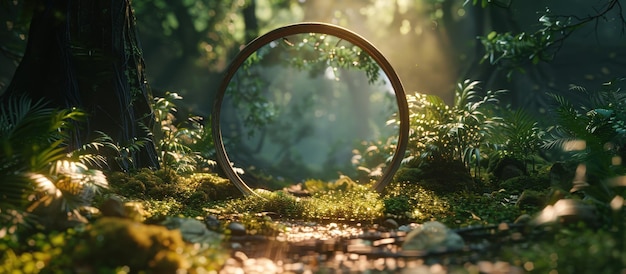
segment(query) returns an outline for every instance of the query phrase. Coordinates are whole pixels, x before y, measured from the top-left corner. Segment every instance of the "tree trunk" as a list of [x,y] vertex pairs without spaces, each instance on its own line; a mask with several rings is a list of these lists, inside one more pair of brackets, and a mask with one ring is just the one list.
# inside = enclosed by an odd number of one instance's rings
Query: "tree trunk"
[[150,101],[151,97],[144,74],[143,58],[134,27],[135,20],[128,0],[70,0],[66,1],[40,0],[33,14],[26,51],[7,90],[2,96],[2,100],[18,95],[25,94],[34,100],[43,99],[50,102],[50,106],[61,108],[79,108],[88,114],[87,121],[79,126],[70,143],[68,149],[75,149],[93,140],[99,130],[112,138],[118,145],[129,148],[140,140],[146,143],[138,149],[129,149],[127,154],[108,153],[109,167],[114,170],[127,170],[144,167],[158,168],[158,160],[154,144],[148,129],[152,129],[153,119]]

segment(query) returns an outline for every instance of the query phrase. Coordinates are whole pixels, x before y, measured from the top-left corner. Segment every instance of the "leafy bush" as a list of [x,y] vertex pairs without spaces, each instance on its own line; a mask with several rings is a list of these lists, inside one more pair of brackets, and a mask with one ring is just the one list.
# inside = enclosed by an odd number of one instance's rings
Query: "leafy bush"
[[450,107],[441,98],[434,95],[417,94],[406,96],[409,105],[411,126],[408,156],[405,162],[418,158],[420,163],[448,163],[456,161],[462,162],[469,171],[473,162],[475,165],[475,172],[479,171],[481,157],[481,148],[486,145],[486,141],[491,135],[494,128],[500,121],[500,117],[495,116],[492,111],[502,91],[488,91],[483,97],[478,94],[478,82],[466,80],[462,83],[458,83],[455,93],[454,105]]
[[153,131],[162,168],[166,170],[170,168],[180,173],[190,173],[197,170],[208,169],[216,165],[216,162],[210,159],[214,156],[210,127],[203,126],[201,117],[191,117],[184,123],[175,124],[176,120],[175,115],[177,111],[175,101],[183,98],[176,93],[166,92],[165,96],[155,98],[153,105],[156,125],[160,127]]
[[522,176],[511,178],[501,183],[500,187],[504,189],[508,192],[517,194],[521,193],[526,190],[542,191],[550,188],[549,180],[546,176],[534,175],[536,176]]
[[[408,182],[418,184],[426,189],[434,191],[439,194],[451,193],[474,189],[474,180],[471,176],[466,167],[460,160],[453,160],[451,161],[441,162],[427,161],[415,163],[411,162],[401,167],[395,175],[394,180],[400,182]],[[413,166],[418,165],[418,167]]]
[[390,162],[395,152],[397,144],[397,136],[394,136],[386,138],[381,138],[381,140],[363,142],[357,145],[357,147],[352,151],[353,155],[351,160],[352,164],[357,170],[357,174],[358,178],[356,180],[360,182],[368,182],[372,179],[381,177],[385,168],[387,163]]

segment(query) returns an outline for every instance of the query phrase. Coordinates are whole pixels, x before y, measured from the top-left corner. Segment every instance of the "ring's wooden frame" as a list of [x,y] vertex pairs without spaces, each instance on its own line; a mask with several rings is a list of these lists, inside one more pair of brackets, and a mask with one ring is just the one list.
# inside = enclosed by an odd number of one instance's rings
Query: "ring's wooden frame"
[[220,125],[220,115],[221,107],[228,85],[238,69],[247,58],[263,46],[271,42],[290,35],[313,33],[332,35],[345,40],[361,48],[373,58],[380,66],[388,78],[395,92],[398,107],[400,124],[399,131],[399,136],[394,156],[381,177],[373,186],[374,190],[381,192],[388,183],[392,180],[393,176],[399,167],[407,146],[409,131],[409,110],[403,86],[397,74],[386,58],[367,40],[350,30],[334,25],[323,23],[299,23],[275,29],[257,38],[244,47],[230,64],[227,70],[215,99],[211,120],[213,139],[217,156],[217,162],[231,181],[246,195],[256,194],[241,178],[235,171],[232,166],[224,147],[222,137]]

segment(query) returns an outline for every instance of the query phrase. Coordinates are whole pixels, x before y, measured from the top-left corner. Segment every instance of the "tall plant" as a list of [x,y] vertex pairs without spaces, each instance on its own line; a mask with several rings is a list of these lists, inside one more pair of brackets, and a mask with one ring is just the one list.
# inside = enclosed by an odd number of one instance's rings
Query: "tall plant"
[[[175,113],[177,112],[175,101],[183,98],[176,93],[166,92],[165,97],[156,97],[153,106],[155,117],[157,127],[153,131],[157,145],[158,156],[163,169],[167,169],[171,168],[177,172],[194,172],[199,167],[213,166],[216,163],[208,158],[211,156],[212,145],[206,141],[211,140],[210,131],[206,129],[199,118],[195,117],[188,118],[187,124],[181,123],[176,123]],[[207,146],[203,148],[199,147],[201,143]]]

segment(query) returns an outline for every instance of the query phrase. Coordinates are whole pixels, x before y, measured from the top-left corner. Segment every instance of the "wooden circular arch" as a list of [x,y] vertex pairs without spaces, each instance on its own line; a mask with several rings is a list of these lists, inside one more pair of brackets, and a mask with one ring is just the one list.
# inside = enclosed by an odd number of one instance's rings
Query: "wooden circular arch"
[[241,191],[246,195],[256,195],[254,191],[243,181],[233,168],[224,147],[220,125],[220,115],[222,103],[228,86],[233,76],[248,57],[262,47],[274,41],[290,35],[313,33],[332,35],[345,40],[361,48],[372,57],[386,74],[395,92],[400,123],[398,140],[393,158],[385,170],[383,174],[373,186],[374,191],[381,192],[388,183],[392,180],[393,176],[399,167],[408,143],[409,127],[409,111],[405,91],[397,74],[388,61],[376,47],[359,35],[345,28],[325,23],[298,23],[275,29],[257,38],[244,47],[230,64],[224,77],[215,99],[211,119],[213,139],[216,151],[216,160],[227,176],[236,186]]

